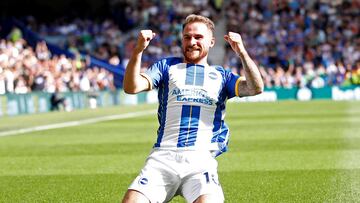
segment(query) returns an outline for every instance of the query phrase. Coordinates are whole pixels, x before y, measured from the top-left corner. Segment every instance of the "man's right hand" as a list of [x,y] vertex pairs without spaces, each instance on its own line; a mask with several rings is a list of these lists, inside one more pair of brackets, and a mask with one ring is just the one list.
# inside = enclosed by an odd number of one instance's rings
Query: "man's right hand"
[[136,47],[136,51],[141,52],[145,50],[149,44],[151,40],[155,37],[156,34],[151,30],[141,30],[138,36],[137,44]]
[[150,42],[155,36],[156,34],[151,30],[141,30],[138,36],[138,38],[136,46],[133,52],[127,65],[124,77],[123,86],[124,91],[129,94],[134,94],[138,93],[142,91],[149,90],[151,89],[151,85],[150,80],[147,79],[147,77],[140,74],[142,52],[146,49]]

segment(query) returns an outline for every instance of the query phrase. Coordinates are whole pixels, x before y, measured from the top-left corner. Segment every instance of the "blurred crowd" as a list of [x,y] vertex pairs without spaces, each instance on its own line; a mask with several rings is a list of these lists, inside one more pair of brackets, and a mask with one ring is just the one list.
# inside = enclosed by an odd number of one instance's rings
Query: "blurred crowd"
[[65,16],[59,18],[52,22],[39,22],[30,16],[25,19],[28,28],[37,33],[40,37],[48,42],[56,45],[63,49],[67,50],[74,54],[89,54],[96,57],[96,58],[109,61],[112,65],[118,65],[120,62],[120,51],[119,53],[123,33],[114,22],[112,19],[96,19],[92,20],[88,19],[82,19],[78,18],[72,19]]
[[68,58],[64,55],[51,55],[44,41],[37,43],[35,49],[27,45],[27,42],[21,38],[21,32],[15,31],[19,34],[11,35],[10,39],[0,39],[0,94],[11,93],[15,93],[22,94],[36,91],[40,91],[52,93],[56,92],[79,91],[83,91],[87,92],[108,89],[114,89],[113,82],[113,74],[102,68],[95,67],[89,68],[86,61],[78,57],[74,59]]
[[[143,70],[147,68],[151,63],[161,58],[171,56],[182,56],[181,45],[182,22],[189,13],[196,13],[209,17],[216,22],[222,17],[226,22],[226,30],[241,33],[247,49],[258,65],[265,82],[267,88],[281,87],[288,88],[308,86],[314,88],[336,85],[344,86],[355,85],[360,85],[360,40],[359,36],[360,20],[360,2],[355,0],[316,1],[312,0],[233,0],[229,1],[215,0],[196,0],[192,1],[168,0],[164,1],[154,0],[145,0],[133,1],[123,0],[118,7],[119,13],[113,16],[114,18],[90,19],[60,17],[54,21],[48,22],[39,22],[33,17],[27,17],[24,21],[27,27],[37,33],[48,42],[56,45],[73,53],[77,56],[88,54],[107,61],[113,65],[121,64],[125,68],[132,51],[136,44],[138,30],[144,28],[154,30],[157,34],[156,38],[152,41],[143,57]],[[87,61],[79,57],[72,59],[61,56],[51,55],[45,42],[39,42],[34,50],[21,37],[16,28],[7,39],[1,39],[0,46],[0,94],[7,92],[24,93],[34,91],[83,91],[113,89],[113,75],[102,68],[88,68]],[[240,61],[229,46],[225,45],[224,67],[232,72],[243,75]],[[120,14],[122,18],[115,17]]]
[[[142,3],[130,6],[128,10],[129,12],[128,16],[131,16],[131,20],[138,24],[140,28],[149,29],[153,30],[157,35],[152,41],[143,57],[143,69],[147,67],[152,63],[162,58],[171,56],[182,57],[181,40],[182,24],[187,15],[194,13],[203,15],[212,19],[216,22],[217,18],[220,13],[222,1],[210,0],[180,1],[182,0],[156,1],[151,1],[143,0]],[[138,33],[134,32],[125,44],[124,51],[124,64],[126,64],[135,45]]]
[[89,54],[103,60],[107,60],[113,65],[117,65],[120,63],[125,67],[132,51],[135,46],[138,32],[136,31],[142,28],[147,29],[151,29],[158,34],[148,48],[143,60],[145,68],[149,64],[163,57],[170,56],[181,56],[181,40],[182,22],[187,15],[191,13],[197,13],[215,19],[218,14],[221,4],[216,4],[217,0],[197,0],[193,1],[187,0],[170,0],[164,1],[150,0],[140,0],[138,1],[121,1],[121,5],[114,5],[114,10],[118,10],[123,18],[119,19],[114,16],[114,18],[101,18],[89,19],[61,17],[52,22],[38,22],[32,17],[27,17],[25,20],[27,27],[39,34],[44,39],[74,53],[82,53]]
[[[227,5],[225,14],[227,21],[227,29],[241,33],[250,55],[254,57],[260,66],[262,75],[265,81],[266,87],[283,87],[287,88],[307,86],[315,88],[319,88],[328,85],[360,85],[360,1],[324,0],[320,1],[302,0],[273,1],[269,0],[245,1],[233,0]],[[239,72],[240,61],[228,45],[224,64],[235,72]]]

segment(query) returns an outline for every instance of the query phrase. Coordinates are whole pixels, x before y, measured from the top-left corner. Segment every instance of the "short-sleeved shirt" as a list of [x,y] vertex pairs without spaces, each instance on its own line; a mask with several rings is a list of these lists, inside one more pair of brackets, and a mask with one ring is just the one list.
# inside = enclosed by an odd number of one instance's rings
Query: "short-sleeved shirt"
[[225,117],[225,108],[226,100],[239,95],[237,86],[240,81],[240,77],[226,70],[220,66],[206,66],[195,64],[184,63],[182,58],[171,57],[160,60],[150,66],[148,70],[142,75],[149,80],[151,87],[158,89],[158,99],[159,101],[158,114],[159,127],[157,133],[157,139],[154,148],[177,150],[208,150],[212,152],[215,157],[226,151],[229,138],[229,130],[224,121]]

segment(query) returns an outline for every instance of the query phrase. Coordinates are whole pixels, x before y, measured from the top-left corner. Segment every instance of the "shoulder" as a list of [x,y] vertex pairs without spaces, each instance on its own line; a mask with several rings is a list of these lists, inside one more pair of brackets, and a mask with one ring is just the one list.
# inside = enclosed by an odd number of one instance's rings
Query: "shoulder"
[[179,57],[169,57],[161,59],[154,63],[155,66],[155,64],[160,65],[164,67],[167,67],[178,64],[183,62],[183,59]]
[[223,73],[227,71],[221,66],[219,65],[212,65],[211,67],[218,72]]
[[219,65],[211,65],[213,66],[209,66],[211,67],[213,71],[217,72],[219,75],[220,73],[223,78],[224,79],[228,77],[230,77],[228,76],[232,73],[231,72],[227,70],[223,67]]

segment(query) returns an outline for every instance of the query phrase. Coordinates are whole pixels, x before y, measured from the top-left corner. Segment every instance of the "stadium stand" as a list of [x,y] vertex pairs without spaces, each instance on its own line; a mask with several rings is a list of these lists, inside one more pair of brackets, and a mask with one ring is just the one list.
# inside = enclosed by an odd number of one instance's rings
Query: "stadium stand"
[[[282,87],[289,88],[303,86],[318,88],[328,85],[348,86],[360,84],[360,43],[359,39],[360,19],[360,1],[308,1],[304,0],[298,1],[244,1],[232,0],[226,7],[227,29],[240,32],[250,53],[261,66],[261,72],[267,87]],[[225,66],[236,72],[241,64],[228,45],[226,51]]]
[[69,58],[64,55],[52,55],[48,49],[44,41],[37,43],[35,50],[31,47],[27,45],[26,41],[21,38],[21,32],[16,28],[9,34],[9,40],[1,39],[0,44],[0,94],[11,93],[23,94],[35,91],[40,91],[54,93],[56,89],[61,92],[74,91],[82,91],[87,92],[92,91],[109,90],[114,89],[113,80],[113,74],[103,68],[96,67],[92,68],[87,68],[89,67],[87,62],[78,57],[74,59]]
[[[31,47],[22,37],[22,30],[15,28],[8,35],[7,39],[1,39],[0,48],[0,95],[7,92],[24,93],[35,91],[54,92],[56,87],[61,91],[83,91],[109,89],[115,88],[113,84],[114,79],[111,73],[117,65],[126,66],[130,51],[135,45],[138,30],[144,28],[153,29],[158,35],[148,48],[143,59],[143,69],[158,59],[169,56],[181,56],[181,21],[188,13],[198,13],[212,18],[216,22],[223,19],[226,23],[226,30],[240,32],[250,53],[256,60],[260,67],[267,88],[290,88],[307,86],[313,88],[318,88],[335,85],[339,86],[360,85],[360,41],[359,37],[360,15],[360,3],[356,1],[309,1],[305,0],[297,1],[270,1],[266,0],[248,1],[233,0],[228,2],[203,0],[191,1],[174,1],[141,1],[137,2],[125,1],[122,9],[125,13],[125,21],[120,27],[118,19],[89,19],[60,17],[53,22],[41,22],[31,16],[21,19],[28,29],[37,34],[42,41],[37,41],[35,46]],[[242,74],[241,64],[228,45],[224,44],[225,57],[222,66],[236,73]],[[58,54],[50,53],[50,46],[55,45],[64,50],[71,53],[74,57],[70,57],[65,54]],[[113,69],[105,69],[90,63],[87,59],[88,55],[92,56],[93,61],[99,60],[99,63],[113,65]]]

